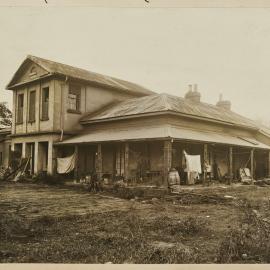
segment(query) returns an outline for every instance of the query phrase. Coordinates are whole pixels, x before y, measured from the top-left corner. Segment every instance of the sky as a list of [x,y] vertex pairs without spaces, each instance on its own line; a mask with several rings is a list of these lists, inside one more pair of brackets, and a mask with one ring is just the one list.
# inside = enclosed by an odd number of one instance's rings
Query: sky
[[11,109],[12,91],[4,90],[10,79],[24,59],[30,54],[134,82],[144,86],[158,93],[167,93],[183,97],[188,88],[188,84],[198,84],[198,88],[202,96],[202,101],[213,104],[217,102],[220,93],[232,103],[232,110],[250,118],[263,121],[270,125],[270,9],[262,8],[121,8],[92,7],[86,6],[81,7],[69,6],[56,7],[51,6],[21,7],[2,7],[0,9],[0,101],[7,101]]

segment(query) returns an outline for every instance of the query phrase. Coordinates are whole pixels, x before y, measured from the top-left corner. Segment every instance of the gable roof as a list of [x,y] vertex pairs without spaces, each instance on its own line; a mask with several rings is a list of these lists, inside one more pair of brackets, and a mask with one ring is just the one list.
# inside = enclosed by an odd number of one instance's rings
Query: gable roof
[[81,118],[81,123],[83,124],[100,121],[109,120],[120,119],[127,116],[131,117],[156,113],[174,113],[185,116],[194,118],[198,118],[210,121],[217,121],[226,124],[234,125],[256,129],[258,128],[255,122],[234,112],[217,107],[217,106],[201,102],[195,103],[186,99],[168,94],[157,94],[144,97],[131,99],[112,105],[97,112],[85,116]]
[[38,65],[48,72],[48,75],[60,75],[67,76],[73,78],[82,80],[99,85],[112,88],[119,90],[125,91],[140,96],[153,94],[154,92],[134,83],[112,77],[105,75],[100,74],[83,69],[64,64],[45,59],[36,56],[28,55],[15,74],[7,86],[7,89],[12,89],[16,86],[15,81],[27,63],[32,62]]

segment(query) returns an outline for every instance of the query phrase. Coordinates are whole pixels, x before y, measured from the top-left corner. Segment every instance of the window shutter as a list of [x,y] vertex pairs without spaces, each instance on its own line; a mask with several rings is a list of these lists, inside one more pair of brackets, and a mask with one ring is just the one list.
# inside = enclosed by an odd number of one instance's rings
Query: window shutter
[[22,122],[23,124],[23,115],[24,99],[24,94],[20,94],[18,95],[17,110],[17,123],[21,124]]

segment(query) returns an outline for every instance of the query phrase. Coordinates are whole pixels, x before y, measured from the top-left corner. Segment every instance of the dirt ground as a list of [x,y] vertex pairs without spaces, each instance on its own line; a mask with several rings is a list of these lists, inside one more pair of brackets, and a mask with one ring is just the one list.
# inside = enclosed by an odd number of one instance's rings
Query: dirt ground
[[237,202],[245,198],[253,204],[254,208],[267,213],[269,206],[270,187],[246,186],[224,186],[183,189],[181,196],[168,195],[158,198],[144,198],[122,199],[113,194],[106,192],[95,194],[82,190],[65,187],[18,183],[14,184],[0,183],[0,239],[0,262],[35,263],[176,263],[219,263],[220,249],[220,244],[233,229],[238,226],[242,212]]

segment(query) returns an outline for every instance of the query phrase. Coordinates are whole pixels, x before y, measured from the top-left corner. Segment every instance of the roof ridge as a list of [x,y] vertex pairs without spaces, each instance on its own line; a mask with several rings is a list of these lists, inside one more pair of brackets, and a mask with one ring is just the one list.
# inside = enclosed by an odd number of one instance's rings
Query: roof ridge
[[[242,115],[234,111],[230,110],[229,112],[237,116],[238,117],[240,117],[245,119],[249,121],[250,122],[251,122],[256,126],[258,126],[254,120]],[[196,103],[197,107],[199,105],[208,106],[214,109],[221,110],[223,109],[221,108],[220,108],[214,104],[209,103],[200,101],[197,105]],[[166,99],[168,99],[168,97],[176,98],[185,102],[188,101],[185,98],[170,94],[164,93],[161,94],[166,95]]]
[[168,110],[172,109],[170,103],[168,101],[168,95],[166,93],[163,93],[159,94],[160,97],[164,107],[165,107],[166,110]]
[[[83,68],[76,66],[71,65],[60,62],[55,61],[48,59],[32,55],[27,55],[27,58],[25,59],[29,59],[33,61],[37,64],[38,64],[47,70],[48,68],[43,65],[39,62],[46,61],[44,62],[49,62],[49,64],[53,64],[60,65],[65,67],[74,69],[91,74],[91,75],[95,75],[102,78],[106,78],[111,81],[115,83],[120,87],[127,90],[131,87],[123,84],[130,84],[135,87],[139,87],[144,90],[149,92],[156,93],[144,87],[137,83],[128,81],[105,74],[100,73],[88,70],[88,69]],[[55,70],[51,69],[50,68],[51,72],[55,72]]]

